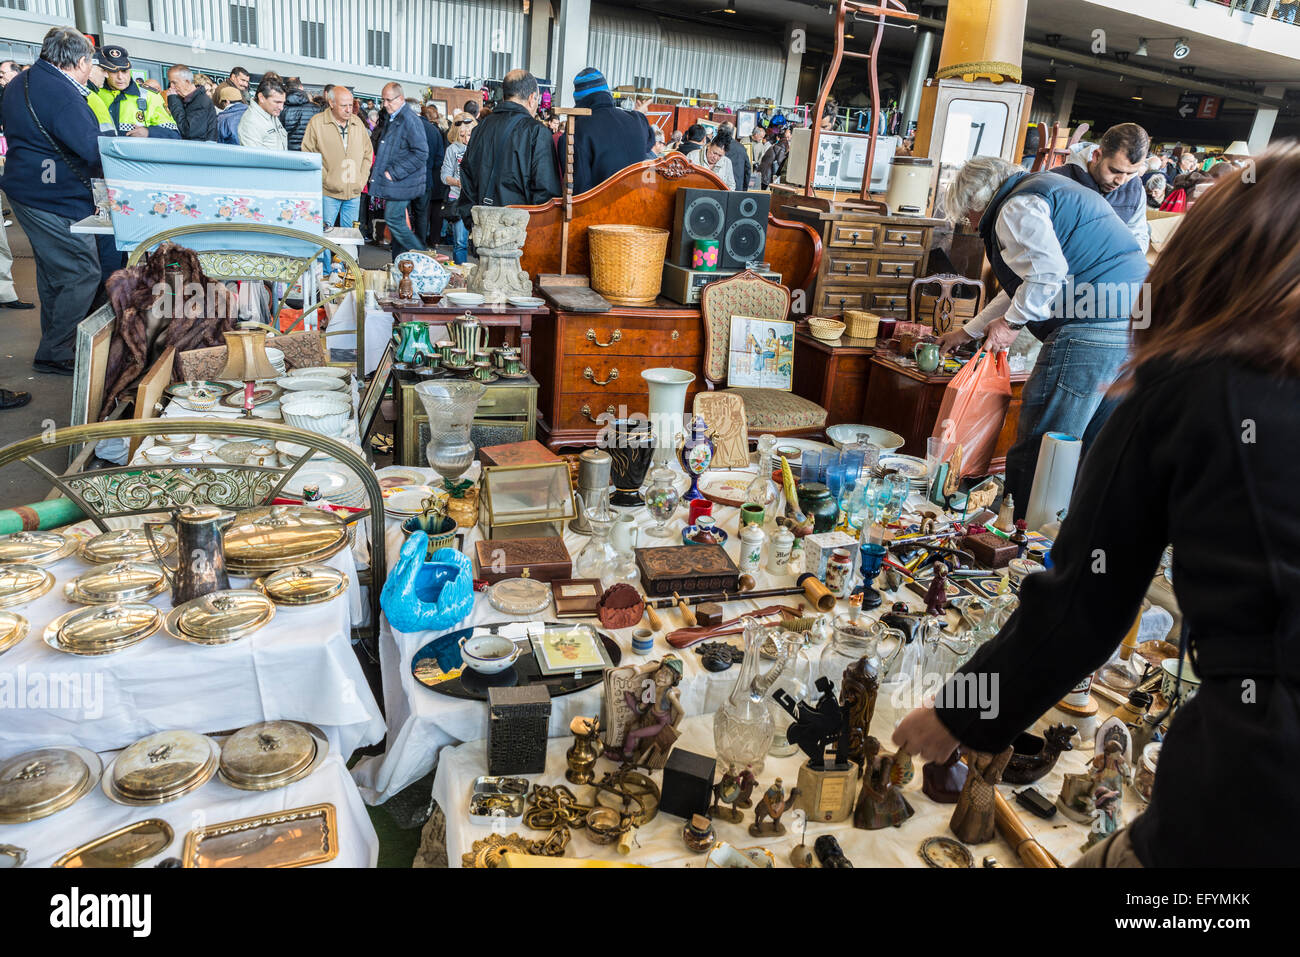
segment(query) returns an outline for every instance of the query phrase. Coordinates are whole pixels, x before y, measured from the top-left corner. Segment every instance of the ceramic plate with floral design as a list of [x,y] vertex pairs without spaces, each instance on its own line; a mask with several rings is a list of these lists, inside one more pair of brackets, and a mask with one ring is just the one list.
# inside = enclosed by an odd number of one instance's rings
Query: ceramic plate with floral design
[[397,256],[391,268],[395,282],[400,282],[401,274],[397,264],[403,261],[410,261],[414,267],[410,275],[416,294],[440,294],[447,285],[450,278],[449,272],[434,256],[424,253],[409,251]]

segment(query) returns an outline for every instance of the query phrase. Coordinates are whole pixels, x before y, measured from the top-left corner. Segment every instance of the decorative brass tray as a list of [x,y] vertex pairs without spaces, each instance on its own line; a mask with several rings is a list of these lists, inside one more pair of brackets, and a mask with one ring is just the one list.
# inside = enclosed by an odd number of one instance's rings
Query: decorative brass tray
[[328,862],[336,857],[339,849],[335,806],[325,803],[280,812],[244,818],[193,830],[186,835],[181,864],[186,868],[301,867]]
[[160,853],[172,842],[174,835],[173,829],[165,820],[154,818],[128,824],[65,853],[51,865],[57,868],[129,868]]

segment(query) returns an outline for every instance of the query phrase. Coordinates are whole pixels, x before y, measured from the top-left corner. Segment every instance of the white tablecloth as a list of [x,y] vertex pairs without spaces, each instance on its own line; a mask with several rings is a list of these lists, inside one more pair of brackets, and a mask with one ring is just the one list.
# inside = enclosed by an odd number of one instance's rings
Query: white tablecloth
[[[811,849],[817,836],[834,833],[848,859],[857,867],[924,867],[918,846],[931,836],[953,836],[948,826],[955,805],[934,803],[922,791],[922,761],[914,761],[914,775],[903,791],[915,814],[899,827],[870,831],[853,828],[851,819],[835,824],[809,822],[806,833],[793,827],[789,812],[782,819],[788,833],[779,837],[752,837],[747,830],[754,819],[752,808],[739,825],[715,820],[717,839],[741,848],[763,846],[774,853],[777,867],[789,867],[789,852],[802,841]],[[486,741],[476,741],[442,751],[432,795],[446,815],[446,850],[451,867],[459,867],[463,853],[492,833],[490,828],[469,823],[469,798],[474,778],[486,774]],[[703,866],[705,857],[689,851],[682,840],[683,819],[662,813],[636,833],[636,846],[629,857],[622,857],[614,846],[599,846],[590,841],[583,830],[574,830],[565,857],[616,860],[655,866]],[[1000,789],[1038,841],[1067,866],[1079,857],[1088,828],[1059,814],[1046,821],[1015,805],[1012,786],[1002,784]],[[776,777],[781,777],[787,794],[798,782],[798,770],[805,757],[801,753],[793,757],[767,759],[752,797],[756,802]],[[711,714],[686,718],[676,746],[705,755],[714,754]],[[1082,772],[1092,751],[1063,753],[1054,770],[1035,784],[1051,801],[1058,795],[1065,774]],[[573,743],[572,735],[549,741],[546,773],[528,778],[532,783],[564,784],[565,752]],[[991,842],[970,847],[976,867],[990,854],[1006,867],[1021,866],[1013,847],[997,835]],[[888,738],[896,718],[881,695],[871,730],[889,752],[893,750]],[[1143,806],[1133,791],[1125,787],[1124,818],[1130,822]],[[581,803],[594,804],[593,788],[568,785]],[[506,829],[532,840],[546,834],[520,826]],[[595,769],[598,777],[616,766],[601,758]],[[651,777],[662,787],[662,772],[655,771]]]
[[[384,732],[383,719],[351,645],[351,613],[346,595],[326,603],[298,608],[278,606],[273,621],[253,635],[228,645],[204,647],[173,639],[162,630],[134,646],[105,657],[78,657],[48,648],[40,636],[48,623],[64,612],[82,607],[64,597],[64,584],[92,566],[73,556],[50,566],[57,580],[51,591],[36,600],[10,609],[26,616],[32,626],[30,636],[0,657],[0,750],[6,753],[74,743],[97,751],[120,748],[152,732],[180,727],[205,733],[232,730],[257,721],[285,718],[307,721],[335,734],[339,749],[346,757],[356,748],[380,741]],[[344,550],[326,562],[356,579],[356,567],[350,550]],[[170,592],[165,591],[151,602],[165,613],[171,609]],[[250,581],[232,575],[231,587],[248,587]]]
[[[339,849],[338,857],[321,867],[375,867],[379,845],[372,823],[346,768],[345,758],[331,745],[331,753],[308,778],[267,793],[236,790],[215,777],[193,792],[173,802],[152,807],[127,807],[112,802],[98,786],[73,806],[44,819],[23,824],[0,826],[0,843],[12,844],[27,850],[26,867],[46,867],[69,850],[133,822],[153,818],[165,819],[175,832],[172,842],[164,851],[137,866],[149,868],[168,857],[180,858],[187,832],[200,826],[211,826],[246,817],[324,803],[336,806]],[[100,754],[106,768],[114,753]],[[14,750],[6,749],[5,758]]]

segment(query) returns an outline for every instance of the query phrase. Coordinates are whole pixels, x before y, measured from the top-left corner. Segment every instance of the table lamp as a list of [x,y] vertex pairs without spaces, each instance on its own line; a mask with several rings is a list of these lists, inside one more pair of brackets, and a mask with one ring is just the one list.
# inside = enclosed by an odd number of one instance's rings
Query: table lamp
[[1231,143],[1223,152],[1224,157],[1230,159],[1240,159],[1249,158],[1251,154],[1248,146],[1244,141],[1238,140]]
[[237,380],[245,382],[244,403],[244,415],[251,418],[254,405],[255,379],[275,379],[278,374],[266,354],[266,344],[267,332],[263,330],[238,330],[224,332],[228,353],[227,364],[218,378],[229,380]]

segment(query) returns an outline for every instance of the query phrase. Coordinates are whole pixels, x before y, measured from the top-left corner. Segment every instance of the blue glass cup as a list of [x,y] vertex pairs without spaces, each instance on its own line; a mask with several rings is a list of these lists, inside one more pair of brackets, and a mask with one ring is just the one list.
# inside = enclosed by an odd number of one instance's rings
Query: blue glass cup
[[862,609],[874,609],[882,603],[882,597],[872,584],[883,567],[886,554],[886,547],[877,543],[864,543],[859,546],[860,556],[860,569],[863,575],[863,592]]

